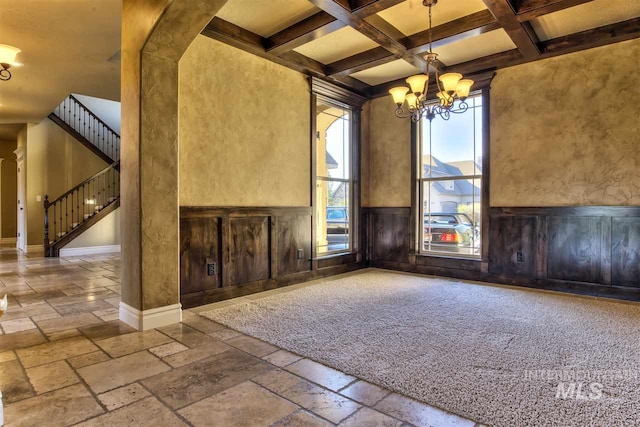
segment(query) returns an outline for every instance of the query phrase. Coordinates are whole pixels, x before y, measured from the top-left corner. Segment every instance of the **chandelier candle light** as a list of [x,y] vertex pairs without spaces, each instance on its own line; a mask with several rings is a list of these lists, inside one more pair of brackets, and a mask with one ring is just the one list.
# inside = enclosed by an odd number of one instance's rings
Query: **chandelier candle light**
[[9,70],[10,67],[20,65],[16,60],[16,55],[22,51],[15,47],[3,44],[0,44],[0,80],[5,81],[10,80],[12,76],[11,72]]
[[[462,74],[454,73],[439,74],[439,67],[438,54],[432,51],[432,7],[436,5],[438,0],[423,0],[423,5],[429,8],[429,51],[423,56],[427,63],[427,73],[430,68],[434,69],[436,82],[438,103],[432,103],[427,97],[429,78],[429,74],[418,74],[405,79],[410,88],[402,86],[389,89],[390,93],[396,106],[395,115],[400,118],[411,118],[413,122],[418,122],[423,116],[431,122],[437,113],[444,120],[450,119],[450,113],[463,113],[469,108],[465,101],[468,96],[474,81],[469,79],[463,79]],[[458,100],[457,106],[453,104]]]

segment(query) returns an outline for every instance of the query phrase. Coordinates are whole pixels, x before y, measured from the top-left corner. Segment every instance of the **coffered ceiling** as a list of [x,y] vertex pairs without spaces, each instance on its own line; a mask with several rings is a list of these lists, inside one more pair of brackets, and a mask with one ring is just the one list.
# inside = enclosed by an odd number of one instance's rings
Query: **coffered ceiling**
[[[421,0],[408,0],[377,13],[377,15],[402,32],[406,37],[428,29],[427,9],[423,5]],[[433,9],[433,14],[432,18],[433,26],[437,26],[472,14],[487,9],[487,7],[482,0],[471,0],[453,1],[441,0]]]
[[[388,89],[408,76],[427,70],[423,55],[428,49],[428,9],[422,5],[422,0],[271,0],[257,3],[251,0],[229,0],[204,31],[205,35],[302,72],[332,81],[369,97],[385,95]],[[439,54],[442,71],[459,71],[472,78],[496,69],[640,37],[640,0],[439,0],[432,10],[434,50]]]

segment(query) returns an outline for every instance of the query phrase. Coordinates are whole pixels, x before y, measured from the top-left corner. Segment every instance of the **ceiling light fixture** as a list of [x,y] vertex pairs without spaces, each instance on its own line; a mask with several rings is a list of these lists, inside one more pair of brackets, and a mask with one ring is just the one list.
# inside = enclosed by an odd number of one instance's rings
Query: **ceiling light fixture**
[[0,44],[0,80],[5,81],[10,80],[12,76],[11,72],[9,70],[10,66],[19,65],[16,61],[16,55],[22,51],[15,47],[7,45]]
[[[432,7],[436,5],[439,0],[423,0],[423,5],[429,8],[429,51],[423,56],[427,63],[427,73],[433,67],[435,75],[438,103],[432,103],[427,97],[429,78],[428,74],[418,74],[405,79],[410,88],[402,86],[393,88],[389,90],[396,105],[395,115],[400,118],[411,118],[412,122],[417,122],[423,117],[431,121],[437,114],[446,121],[450,118],[450,113],[463,113],[469,108],[465,101],[468,96],[474,81],[469,79],[464,79],[461,73],[447,73],[440,76],[438,54],[432,51]],[[460,101],[455,106],[454,104],[456,100]]]

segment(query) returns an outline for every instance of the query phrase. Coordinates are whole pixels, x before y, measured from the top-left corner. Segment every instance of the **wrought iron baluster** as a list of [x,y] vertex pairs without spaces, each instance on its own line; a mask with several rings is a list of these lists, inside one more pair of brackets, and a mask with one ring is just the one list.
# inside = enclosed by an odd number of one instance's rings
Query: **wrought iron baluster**
[[44,199],[44,245],[45,255],[48,255],[50,250],[49,229],[49,200],[48,195],[44,195]]
[[65,226],[63,232],[67,232],[69,228],[68,215],[68,197],[65,196],[64,198],[65,208]]
[[79,225],[81,223],[80,214],[80,208],[79,199],[80,193],[80,189],[79,187],[76,191],[76,223]]
[[72,191],[71,196],[70,194],[71,200],[71,221],[70,225],[72,230],[74,228],[73,223],[74,225],[74,195],[75,191]]

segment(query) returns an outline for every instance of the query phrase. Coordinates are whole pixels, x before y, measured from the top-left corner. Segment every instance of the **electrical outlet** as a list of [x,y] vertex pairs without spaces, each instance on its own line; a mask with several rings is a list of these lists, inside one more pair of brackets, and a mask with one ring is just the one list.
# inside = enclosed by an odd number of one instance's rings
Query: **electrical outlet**
[[207,265],[207,274],[208,276],[212,276],[216,275],[216,263],[210,263],[208,264]]
[[524,263],[524,256],[523,252],[519,251],[518,250],[516,254],[517,256],[517,262],[520,263]]
[[304,259],[304,249],[298,249],[297,252],[297,259],[300,260]]

